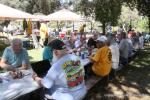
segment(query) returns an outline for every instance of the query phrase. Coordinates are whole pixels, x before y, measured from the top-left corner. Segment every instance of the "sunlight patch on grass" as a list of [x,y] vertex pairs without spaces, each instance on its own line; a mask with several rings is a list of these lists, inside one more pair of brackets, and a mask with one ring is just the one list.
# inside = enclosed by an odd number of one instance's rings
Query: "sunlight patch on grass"
[[30,62],[34,62],[42,60],[42,55],[43,49],[41,47],[40,49],[36,49],[28,50],[28,51]]
[[138,86],[137,82],[131,82],[132,85],[137,86]]
[[111,90],[112,91],[118,91],[120,89],[114,84],[109,83],[108,86]]
[[[147,87],[146,89],[150,94],[150,88]],[[150,86],[150,85],[149,84],[149,86]]]

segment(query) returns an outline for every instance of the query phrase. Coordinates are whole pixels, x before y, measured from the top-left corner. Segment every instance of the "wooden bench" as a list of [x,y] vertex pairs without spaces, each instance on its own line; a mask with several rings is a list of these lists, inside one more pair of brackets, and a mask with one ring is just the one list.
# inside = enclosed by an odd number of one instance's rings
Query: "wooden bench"
[[[90,77],[85,80],[85,84],[87,89],[87,91],[91,89],[94,85],[100,81],[103,77],[93,76]],[[45,94],[45,100],[48,100],[53,98],[48,94]]]
[[[101,79],[105,77],[92,76],[90,77],[85,80],[85,84],[87,88],[87,90],[89,90],[97,83],[101,80],[103,80]],[[128,59],[131,61],[135,58],[138,53],[137,49],[136,51],[134,51],[131,57],[131,58]],[[116,72],[122,69],[121,65],[120,67],[119,65],[120,69],[118,70],[114,70],[114,74],[116,77]],[[106,76],[107,77],[107,81],[109,81],[109,77],[111,74],[107,75],[109,76]]]
[[103,78],[101,77],[96,76],[92,76],[88,78],[85,80],[85,84],[88,91],[89,90],[97,83]]

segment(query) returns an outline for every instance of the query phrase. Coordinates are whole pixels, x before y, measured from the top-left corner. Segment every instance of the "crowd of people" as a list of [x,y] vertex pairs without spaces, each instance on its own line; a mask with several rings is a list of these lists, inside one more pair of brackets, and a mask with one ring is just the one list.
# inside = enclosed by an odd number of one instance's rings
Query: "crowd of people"
[[[83,99],[87,92],[85,84],[85,79],[93,75],[101,77],[107,76],[111,71],[112,69],[117,70],[119,69],[121,65],[126,66],[135,49],[143,49],[144,45],[143,34],[137,33],[132,30],[131,32],[127,33],[126,32],[114,33],[108,35],[106,34],[101,34],[98,32],[93,33],[93,36],[87,38],[83,28],[87,25],[83,25],[83,27],[79,32],[76,30],[68,37],[66,36],[62,39],[56,38],[54,37],[49,39],[49,38],[45,24],[41,24],[40,33],[41,36],[40,41],[43,48],[44,46],[43,55],[43,60],[48,59],[52,65],[48,72],[46,76],[42,78],[37,76],[35,72],[33,75],[33,79],[40,85],[48,89],[49,89],[49,93],[53,99],[60,100],[79,100]],[[23,46],[23,43],[21,39],[16,38],[12,40],[12,41],[10,46],[5,49],[1,59],[0,66],[4,69],[8,71],[12,71],[14,72],[20,70],[25,70],[29,69],[30,65],[29,59],[27,51]],[[87,51],[87,58],[90,62],[85,66],[81,65],[80,58],[84,59],[83,53],[85,57],[85,51]]]

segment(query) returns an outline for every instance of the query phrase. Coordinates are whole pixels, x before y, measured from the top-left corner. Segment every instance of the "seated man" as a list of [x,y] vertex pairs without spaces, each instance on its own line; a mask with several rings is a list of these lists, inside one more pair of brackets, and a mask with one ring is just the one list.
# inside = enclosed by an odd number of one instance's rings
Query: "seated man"
[[34,80],[36,81],[43,86],[49,89],[49,94],[51,94],[51,99],[58,100],[82,100],[87,92],[86,89],[84,81],[84,69],[81,65],[80,59],[76,56],[72,54],[68,54],[65,44],[60,40],[56,39],[51,42],[51,46],[53,50],[53,60],[53,64],[49,70],[47,74],[44,78],[41,78],[35,75],[33,75]]
[[[98,50],[97,50],[95,55],[92,57],[90,57],[90,59],[93,63],[92,67],[89,66],[88,68],[90,69],[86,69],[86,68],[85,66],[85,70],[90,70],[91,67],[91,69],[90,73],[92,73],[98,76],[105,76],[109,74],[111,70],[112,62],[112,56],[111,51],[107,45],[106,46],[106,42],[107,38],[103,36],[101,38],[100,36],[97,40],[97,44]],[[89,74],[88,72],[87,74]]]
[[131,39],[127,38],[127,39],[129,46],[129,50],[128,51],[129,55],[128,53],[128,58],[130,58],[131,56],[131,59],[134,53],[134,49],[135,50],[132,43]]
[[129,49],[129,43],[125,32],[122,32],[121,35],[122,40],[121,41],[119,45],[120,57],[120,63],[124,65],[124,66],[128,63]]
[[0,66],[5,69],[8,70],[15,70],[16,68],[23,69],[27,69],[29,66],[29,60],[27,51],[24,47],[23,49],[23,42],[19,39],[15,38],[17,39],[13,39],[11,43],[11,46],[10,46],[6,48],[5,49],[3,55],[1,59]]
[[115,34],[112,34],[108,40],[108,44],[112,54],[112,68],[115,70],[117,70],[119,66],[119,56],[120,58],[119,46],[117,42],[116,43],[116,39]]
[[112,55],[112,69],[109,75],[110,77],[111,75],[110,79],[112,79],[116,77],[116,71],[120,70],[121,68],[119,65],[119,56],[120,58],[119,46],[116,40],[116,38],[115,34],[111,34],[108,39],[108,45],[111,51]]

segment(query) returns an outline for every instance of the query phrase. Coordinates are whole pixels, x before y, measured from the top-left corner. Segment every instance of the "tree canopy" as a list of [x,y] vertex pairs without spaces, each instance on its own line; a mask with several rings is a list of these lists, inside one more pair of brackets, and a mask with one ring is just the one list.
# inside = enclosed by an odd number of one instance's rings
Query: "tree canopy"
[[128,6],[133,10],[134,8],[138,8],[137,9],[140,15],[148,17],[149,23],[149,32],[150,30],[150,0],[121,0],[122,2],[123,3],[124,3]]
[[108,0],[96,0],[95,3],[95,11],[94,9],[95,13],[95,16],[96,20],[101,22],[102,23],[103,33],[105,33],[105,30],[106,24],[111,23],[111,25],[116,25],[118,21],[118,19],[121,13],[121,5],[120,0],[110,0],[112,1]]
[[147,16],[149,21],[149,33],[150,31],[150,0],[137,0],[137,8],[140,14],[144,16]]
[[61,6],[60,1],[58,0],[0,0],[0,3],[10,6],[14,8],[22,10],[33,14],[34,13],[42,12],[43,14],[47,14],[46,15],[51,13],[55,11],[53,10],[55,10]]
[[118,21],[118,19],[121,13],[121,4],[120,0],[92,0],[94,1],[81,0],[81,4],[80,2],[81,9],[79,10],[83,11],[85,16],[88,16],[93,14],[94,12],[95,17],[94,15],[95,20],[100,21],[102,24],[103,33],[105,33],[105,28],[108,23],[111,23],[111,25],[116,25]]
[[[117,25],[119,17],[122,18],[120,17],[121,13],[121,10],[122,6],[127,6],[132,10],[134,11],[135,7],[137,9],[140,15],[148,17],[149,23],[149,30],[150,28],[150,0],[69,0],[71,1],[67,3],[69,4],[64,4],[69,6],[67,7],[70,7],[74,9],[74,11],[79,11],[82,15],[83,13],[86,17],[90,17],[102,23],[102,28],[104,33],[105,32],[105,28],[108,23],[111,23],[111,25]],[[0,3],[10,6],[14,8],[22,10],[28,12],[32,14],[37,13],[42,13],[46,15],[50,14],[51,13],[60,8],[62,7],[60,6],[64,6],[61,2],[61,0],[0,0]]]

